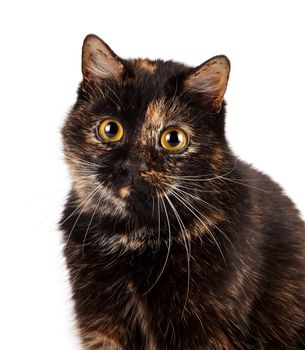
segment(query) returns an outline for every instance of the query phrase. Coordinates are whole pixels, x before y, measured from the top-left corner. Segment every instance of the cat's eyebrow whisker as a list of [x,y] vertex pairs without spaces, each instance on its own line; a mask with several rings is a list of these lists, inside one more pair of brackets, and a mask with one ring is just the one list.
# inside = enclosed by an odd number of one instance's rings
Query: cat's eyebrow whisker
[[[203,221],[196,213],[192,208],[192,205],[188,202],[185,201],[178,193],[173,190],[172,191],[172,195],[186,207],[202,224],[209,234],[213,240],[219,250],[221,255],[223,259],[225,264],[226,264],[226,261],[223,253],[218,241],[217,240],[214,235],[209,228],[206,223],[203,222]],[[201,212],[200,214],[202,216],[203,216]]]
[[107,89],[108,90],[112,92],[115,97],[116,97],[118,102],[120,101],[120,98],[119,97],[113,89],[107,84],[103,84],[103,87],[104,85]]
[[165,261],[161,270],[157,278],[150,288],[144,293],[143,292],[143,296],[150,292],[157,283],[161,277],[164,271],[167,264],[169,258],[172,241],[171,232],[171,228],[168,214],[165,203],[164,202],[163,197],[160,196],[166,217],[168,226],[168,247],[166,256]]
[[[220,193],[228,191],[228,189],[220,187],[214,182],[211,181],[209,185],[212,184],[211,189],[206,189],[203,186],[202,182],[197,182],[196,180],[192,180],[188,179],[187,180],[183,179],[177,179],[176,182],[175,186],[179,186],[179,187],[198,192],[203,193]],[[172,182],[167,185],[172,186]]]
[[[103,84],[102,84],[106,89],[107,91],[103,91],[100,86],[95,86],[98,90],[100,94],[104,97],[107,94],[107,95],[107,98],[112,101],[117,108],[120,109],[120,107],[118,103],[120,102],[120,100],[118,96],[115,92],[109,85]],[[113,96],[118,100],[116,101],[111,97],[109,93],[108,94],[106,93],[109,92],[110,92],[114,95]]]
[[191,242],[189,238],[186,234],[186,229],[181,217],[176,209],[174,205],[166,193],[164,193],[164,195],[171,207],[177,219],[180,228],[184,243],[186,251],[187,261],[187,286],[186,297],[182,312],[181,318],[184,318],[183,317],[186,307],[189,295],[190,285],[190,269],[191,249]]
[[164,101],[166,108],[172,111],[172,115],[173,113],[174,115],[175,109],[177,109],[177,104],[175,104],[176,96],[177,98],[178,88],[179,85],[177,77],[175,75],[175,90],[173,95],[170,100],[166,101]]

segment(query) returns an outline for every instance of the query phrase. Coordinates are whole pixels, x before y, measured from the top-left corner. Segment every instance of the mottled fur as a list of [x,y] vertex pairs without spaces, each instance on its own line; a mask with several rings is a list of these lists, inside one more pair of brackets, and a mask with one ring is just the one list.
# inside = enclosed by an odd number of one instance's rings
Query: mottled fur
[[[194,69],[173,61],[125,60],[118,57],[97,37],[91,36],[86,39],[83,55],[83,69],[84,79],[79,88],[77,101],[71,111],[62,130],[66,160],[72,176],[72,187],[60,224],[64,233],[65,255],[72,285],[77,323],[85,350],[122,349],[164,350],[279,349],[303,349],[305,345],[305,228],[294,205],[271,179],[238,159],[229,148],[224,131],[225,108],[223,98],[228,70],[202,73],[204,82],[199,80],[201,72],[208,68],[204,64]],[[95,135],[96,123],[104,116],[116,117],[123,124],[125,132],[123,141],[113,144],[101,142]],[[160,147],[160,134],[169,125],[180,126],[189,136],[189,144],[182,153],[170,153]],[[122,168],[122,162],[130,158],[145,162],[148,170],[138,174],[131,192],[126,172]]]

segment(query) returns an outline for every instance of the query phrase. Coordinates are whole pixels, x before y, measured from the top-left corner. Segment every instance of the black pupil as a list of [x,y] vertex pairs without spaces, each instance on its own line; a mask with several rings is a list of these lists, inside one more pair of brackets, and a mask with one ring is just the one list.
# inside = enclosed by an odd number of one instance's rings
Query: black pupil
[[105,133],[108,137],[112,138],[116,136],[118,132],[118,125],[114,122],[109,122],[105,127]]
[[171,131],[171,132],[167,134],[166,139],[168,144],[172,147],[177,147],[182,141],[182,135],[176,131]]

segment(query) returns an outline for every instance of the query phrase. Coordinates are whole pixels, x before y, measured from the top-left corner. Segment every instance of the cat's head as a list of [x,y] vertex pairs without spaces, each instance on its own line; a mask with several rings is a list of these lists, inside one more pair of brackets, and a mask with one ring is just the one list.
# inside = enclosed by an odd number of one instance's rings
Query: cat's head
[[171,61],[140,59],[125,60],[120,58],[100,39],[92,34],[84,40],[82,59],[83,80],[79,88],[77,101],[69,115],[62,130],[65,156],[73,179],[73,187],[79,206],[85,211],[120,217],[135,216],[139,219],[148,220],[153,215],[157,206],[166,207],[170,216],[186,210],[182,201],[192,203],[206,190],[207,196],[212,184],[204,179],[225,173],[230,167],[226,162],[227,148],[224,135],[224,105],[223,100],[229,75],[230,65],[226,56],[216,56],[195,68]]

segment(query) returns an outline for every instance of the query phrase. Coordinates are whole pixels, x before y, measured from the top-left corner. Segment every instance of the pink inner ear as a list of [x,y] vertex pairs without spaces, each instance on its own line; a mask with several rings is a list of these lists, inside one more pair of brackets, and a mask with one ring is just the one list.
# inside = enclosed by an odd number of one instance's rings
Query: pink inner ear
[[109,47],[102,40],[97,37],[93,35],[89,35],[85,40],[83,46],[82,64],[82,68],[83,74],[85,79],[90,80],[113,79],[119,79],[123,72],[123,66],[117,57]]
[[201,94],[211,99],[212,102],[215,108],[218,110],[220,109],[226,89],[228,81],[230,69],[230,64],[228,59],[224,56],[217,56],[211,59],[199,66],[195,72],[188,76],[184,83],[186,88],[187,89]]
[[191,83],[189,84],[189,88],[199,93],[202,93],[208,96],[216,98],[218,97],[221,83],[219,77],[215,76],[206,76],[204,73],[202,78],[200,74],[198,76],[193,78]]

